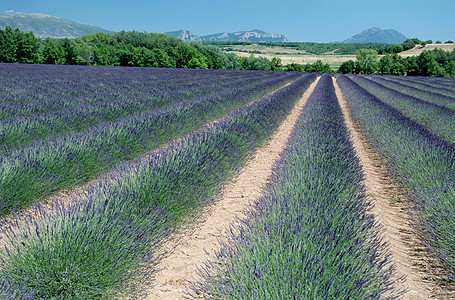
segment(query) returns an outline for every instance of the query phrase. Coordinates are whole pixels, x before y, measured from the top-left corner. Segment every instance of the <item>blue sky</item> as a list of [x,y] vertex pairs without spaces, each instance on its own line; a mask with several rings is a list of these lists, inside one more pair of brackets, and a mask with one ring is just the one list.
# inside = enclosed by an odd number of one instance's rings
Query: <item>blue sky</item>
[[0,0],[0,12],[12,10],[25,13],[37,12],[70,19],[81,23],[99,26],[113,31],[130,30],[153,32],[162,32],[186,29],[198,35],[203,35],[221,32],[231,32],[255,29],[284,34],[290,41],[310,41],[323,42],[340,41],[370,27],[379,27],[385,29],[395,29],[408,37],[417,37],[423,40],[455,40],[455,27],[453,20],[455,13],[455,0],[449,0],[283,0],[279,1],[265,0],[198,0],[194,1],[186,0],[117,0],[111,1],[103,0]]

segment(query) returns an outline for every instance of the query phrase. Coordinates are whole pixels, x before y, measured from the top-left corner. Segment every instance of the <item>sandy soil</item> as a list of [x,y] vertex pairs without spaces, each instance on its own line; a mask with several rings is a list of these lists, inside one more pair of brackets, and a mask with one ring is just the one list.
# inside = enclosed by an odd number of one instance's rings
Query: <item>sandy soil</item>
[[230,183],[226,185],[221,194],[221,199],[210,208],[203,222],[199,223],[195,229],[182,235],[177,245],[173,243],[165,245],[165,249],[172,253],[160,263],[161,271],[156,274],[155,286],[150,291],[148,299],[183,299],[190,286],[189,281],[198,281],[197,267],[202,266],[209,256],[219,249],[218,239],[225,237],[230,224],[234,224],[237,217],[242,217],[245,209],[260,196],[262,187],[268,182],[268,178],[271,174],[272,166],[279,157],[279,153],[284,149],[291,132],[306,101],[316,85],[317,79],[304,94],[290,114],[280,126],[267,145],[259,149],[248,163]]
[[[372,212],[383,230],[383,240],[389,243],[389,248],[393,254],[392,260],[396,267],[396,280],[398,288],[406,291],[402,299],[416,299],[416,300],[433,298],[441,292],[431,281],[430,276],[431,270],[424,256],[425,248],[414,233],[412,227],[409,214],[409,205],[402,187],[387,173],[385,164],[379,159],[379,155],[372,147],[361,133],[360,126],[355,123],[350,113],[348,104],[334,78],[336,91],[347,125],[351,133],[351,138],[358,156],[362,165],[365,176],[364,183],[374,206]],[[406,278],[400,280],[402,276]]]

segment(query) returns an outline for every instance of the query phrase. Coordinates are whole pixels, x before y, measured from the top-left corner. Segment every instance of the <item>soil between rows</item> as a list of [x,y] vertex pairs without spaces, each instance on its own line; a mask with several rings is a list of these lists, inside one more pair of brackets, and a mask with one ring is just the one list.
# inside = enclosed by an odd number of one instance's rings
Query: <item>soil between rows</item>
[[219,249],[219,240],[226,236],[230,225],[234,224],[236,218],[242,218],[244,210],[260,196],[262,187],[267,183],[272,171],[272,167],[286,145],[292,130],[309,96],[313,91],[319,79],[319,77],[306,91],[288,116],[265,146],[257,150],[254,156],[232,181],[224,187],[221,193],[221,199],[214,204],[193,231],[185,233],[178,239],[178,245],[172,242],[164,246],[165,250],[171,253],[161,261],[158,267],[162,270],[155,274],[154,285],[149,292],[148,299],[183,299],[191,286],[190,281],[198,281],[197,269]]
[[[226,236],[230,225],[234,225],[235,219],[244,216],[243,211],[261,195],[261,189],[268,181],[273,165],[286,145],[289,136],[306,101],[316,85],[317,80],[309,88],[266,146],[258,150],[254,157],[232,182],[225,187],[221,198],[204,217],[205,221],[200,223],[193,231],[182,234],[177,244],[165,245],[165,249],[172,252],[160,264],[161,271],[155,275],[154,287],[150,290],[148,299],[184,299],[191,286],[190,281],[198,281],[197,269],[219,249],[219,240]],[[364,185],[373,204],[372,212],[380,226],[384,240],[388,242],[396,272],[395,280],[399,290],[406,291],[400,299],[412,299],[447,298],[432,280],[430,267],[424,256],[425,248],[413,231],[410,219],[406,196],[402,188],[388,173],[385,163],[381,161],[378,154],[362,134],[359,125],[354,122],[346,101],[334,78],[335,90],[344,115],[346,124],[351,133],[351,139],[365,175]]]
[[384,240],[389,244],[389,248],[392,253],[392,261],[395,266],[396,272],[395,280],[398,288],[406,292],[401,299],[416,299],[416,300],[433,298],[437,295],[441,296],[441,290],[432,282],[430,266],[425,257],[426,249],[413,230],[410,217],[410,202],[403,189],[387,171],[386,164],[381,160],[379,155],[363,135],[360,127],[353,119],[346,100],[334,77],[333,80],[336,94],[344,116],[345,122],[351,134],[351,140],[361,164],[365,178],[364,183],[367,194],[373,204],[372,211],[380,227]]
[[[191,231],[186,232],[162,247],[171,252],[159,265],[160,271],[155,274],[154,286],[149,291],[148,299],[183,299],[186,295],[186,291],[190,286],[189,282],[198,280],[197,270],[219,247],[218,240],[226,236],[229,226],[235,222],[236,218],[241,218],[245,209],[260,196],[262,187],[267,183],[273,165],[286,145],[287,141],[301,111],[318,80],[316,80],[308,89],[290,114],[267,144],[256,152],[255,156],[223,190],[222,197],[202,218],[206,220],[200,223]],[[351,138],[365,174],[364,183],[374,205],[372,212],[383,230],[383,236],[393,254],[392,259],[397,271],[396,279],[399,288],[407,291],[401,299],[427,299],[431,298],[444,299],[451,298],[442,292],[429,276],[432,271],[424,256],[425,248],[413,232],[409,215],[406,196],[402,189],[387,172],[385,164],[380,160],[379,156],[361,133],[359,125],[355,123],[351,115],[346,101],[334,78],[334,83],[338,99],[344,115],[346,124],[351,132]],[[83,196],[94,186],[105,180],[109,181],[109,175],[68,191],[63,191],[51,198],[67,205],[77,197]],[[51,205],[45,205],[45,210],[51,210]],[[5,243],[0,237],[0,244]],[[400,279],[403,275],[407,278]]]

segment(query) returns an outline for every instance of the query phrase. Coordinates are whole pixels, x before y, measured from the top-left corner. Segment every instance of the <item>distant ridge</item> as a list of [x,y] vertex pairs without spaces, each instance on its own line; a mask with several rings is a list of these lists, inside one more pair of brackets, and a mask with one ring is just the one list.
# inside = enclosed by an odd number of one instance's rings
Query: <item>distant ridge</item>
[[288,42],[288,40],[283,34],[277,33],[267,33],[263,31],[258,29],[247,31],[242,31],[231,33],[219,33],[202,36],[195,35],[195,34],[187,30],[182,30],[170,32],[164,33],[180,39],[184,41],[229,41],[252,42]]
[[167,32],[164,34],[168,35],[172,36],[172,37],[180,39],[184,41],[201,41],[201,37],[192,33],[192,32],[185,30],[178,30],[180,31]]
[[49,37],[52,38],[74,38],[82,36],[89,33],[103,32],[112,34],[113,32],[96,26],[81,24],[71,20],[38,13],[7,12],[5,13],[0,13],[0,28],[4,29],[7,25],[14,29],[18,28],[22,32],[33,32],[36,37],[45,38]]
[[408,38],[394,29],[383,29],[376,27],[372,27],[361,32],[343,41],[343,43],[379,43],[396,44],[400,44]]

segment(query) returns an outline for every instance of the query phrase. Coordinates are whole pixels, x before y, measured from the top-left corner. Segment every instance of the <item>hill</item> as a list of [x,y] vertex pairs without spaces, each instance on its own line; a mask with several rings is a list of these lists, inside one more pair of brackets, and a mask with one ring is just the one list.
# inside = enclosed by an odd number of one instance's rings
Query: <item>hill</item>
[[164,34],[168,35],[173,36],[171,37],[177,38],[183,41],[201,41],[201,37],[187,30],[178,30],[180,31],[167,32]]
[[71,20],[38,13],[7,12],[9,13],[0,13],[0,28],[4,28],[8,25],[14,29],[18,28],[22,32],[33,32],[35,36],[42,38],[50,37],[51,38],[74,38],[82,36],[89,33],[103,32],[108,33],[115,33],[113,32],[96,26],[81,24]]
[[255,29],[256,30],[233,32],[235,33],[219,33],[202,36],[196,35],[189,31],[185,30],[176,31],[172,32],[166,32],[165,34],[178,38],[184,41],[203,41],[222,42],[226,41],[239,42],[288,42],[287,38],[283,34],[277,33],[267,33],[261,30]]
[[352,36],[342,42],[345,43],[376,43],[397,44],[401,44],[408,38],[394,29],[383,29],[376,27],[372,27]]
[[402,57],[417,56],[421,54],[422,52],[426,50],[431,51],[437,49],[448,51],[452,51],[455,50],[455,43],[445,43],[443,44],[426,44],[425,46],[421,45],[417,45],[412,49],[400,53],[398,54]]

